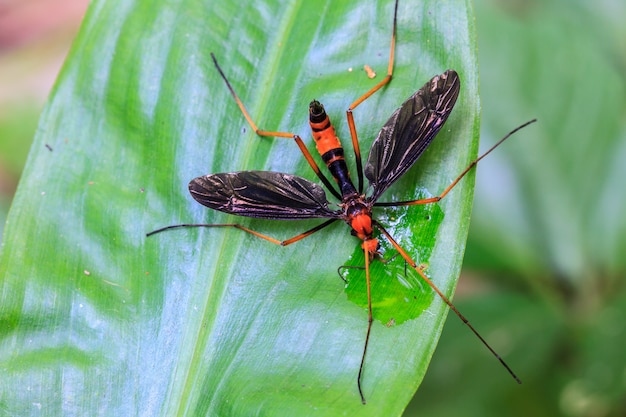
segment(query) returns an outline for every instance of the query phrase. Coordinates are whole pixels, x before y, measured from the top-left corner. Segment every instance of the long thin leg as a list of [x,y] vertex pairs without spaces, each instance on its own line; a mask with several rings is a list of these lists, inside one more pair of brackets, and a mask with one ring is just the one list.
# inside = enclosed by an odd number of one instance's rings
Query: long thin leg
[[370,254],[367,248],[364,247],[365,268],[366,274],[367,301],[368,303],[368,324],[367,329],[361,361],[357,378],[357,382],[358,390],[362,400],[362,404],[366,404],[366,402],[362,389],[361,383],[365,360],[366,355],[370,337],[373,320],[371,296],[370,277]]
[[360,194],[363,190],[363,174],[361,153],[353,115],[353,110],[364,101],[385,85],[391,81],[392,77],[394,61],[396,37],[398,0],[396,0],[394,8],[394,15],[390,51],[387,74],[384,79],[352,103],[346,112],[347,119],[353,146],[357,166],[358,182],[358,188]]
[[385,235],[388,240],[412,268],[415,269],[422,278],[456,314],[460,318],[487,348],[500,362],[517,382],[521,385],[521,381],[508,365],[495,351],[469,322],[458,310],[452,303],[424,273],[422,269],[412,259],[404,250],[378,222],[374,222],[374,225]]
[[477,165],[477,163],[490,153],[512,135],[521,129],[535,122],[538,119],[533,119],[514,129],[501,139],[487,151],[470,163],[452,183],[438,196],[424,199],[396,202],[378,202],[373,205],[376,206],[400,206],[419,205],[439,202],[441,200],[448,194],[469,171]]
[[234,90],[218,63],[215,55],[211,52],[211,56],[215,66],[241,111],[247,121],[256,134],[260,136],[271,137],[290,138],[294,140],[305,158],[315,173],[334,196],[341,200],[341,195],[337,192],[335,188],[322,172],[299,135],[293,133],[287,132],[264,131],[259,129],[254,122],[240,99]]
[[286,240],[281,241],[266,235],[260,233],[239,224],[183,224],[167,226],[153,231],[145,235],[148,237],[166,230],[177,228],[192,227],[233,227],[275,244],[282,246],[287,246],[305,238],[322,229],[336,221],[338,219],[330,219],[313,228]]

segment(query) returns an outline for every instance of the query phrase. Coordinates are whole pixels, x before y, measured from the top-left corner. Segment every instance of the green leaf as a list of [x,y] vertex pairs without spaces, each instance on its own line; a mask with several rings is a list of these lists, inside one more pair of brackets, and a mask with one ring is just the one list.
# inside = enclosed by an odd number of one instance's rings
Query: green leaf
[[[375,321],[362,382],[368,405],[362,406],[355,385],[367,322],[366,310],[348,300],[336,271],[360,243],[339,223],[287,248],[276,246],[234,229],[192,229],[172,231],[146,238],[145,233],[170,223],[237,222],[282,240],[308,229],[318,222],[283,222],[236,218],[205,209],[189,198],[187,184],[192,178],[212,172],[260,169],[288,172],[315,179],[292,140],[257,137],[246,123],[209,58],[212,51],[261,129],[295,132],[308,139],[307,104],[313,97],[323,102],[345,143],[350,136],[342,115],[351,102],[374,85],[386,72],[394,3],[331,2],[203,2],[183,0],[152,4],[144,2],[93,2],[46,108],[7,222],[0,263],[1,294],[0,327],[1,411],[14,415],[400,415],[422,380],[448,310],[437,297],[418,318],[390,328]],[[414,198],[425,190],[438,195],[475,155],[479,116],[473,16],[468,3],[426,1],[419,4],[400,3],[394,80],[355,110],[355,120],[365,154],[380,127],[397,106],[434,75],[454,67],[462,80],[460,100],[445,127],[418,165],[384,195],[385,200]],[[409,248],[431,247],[427,272],[447,295],[453,292],[462,260],[471,204],[473,179],[470,174],[439,206],[444,216],[439,228],[418,238],[403,222],[389,229],[399,242]],[[412,223],[425,211],[408,207],[400,212]],[[367,63],[379,76],[371,81],[361,69]]]

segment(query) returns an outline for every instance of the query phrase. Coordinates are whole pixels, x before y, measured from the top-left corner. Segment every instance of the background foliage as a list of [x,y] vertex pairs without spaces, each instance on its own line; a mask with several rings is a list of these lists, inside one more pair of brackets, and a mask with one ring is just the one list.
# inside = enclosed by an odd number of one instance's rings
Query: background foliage
[[626,4],[618,1],[589,2],[581,1],[507,1],[481,0],[476,2],[483,112],[481,146],[487,146],[511,126],[533,116],[540,120],[532,132],[512,141],[478,169],[476,197],[463,274],[456,302],[489,337],[502,340],[501,350],[524,380],[521,387],[508,383],[500,370],[453,318],[449,320],[425,380],[406,415],[524,416],[621,416],[626,414],[626,328],[622,319],[626,308],[626,215],[626,187],[622,186],[626,173],[626,115],[625,111],[626,33],[621,21],[626,14]]

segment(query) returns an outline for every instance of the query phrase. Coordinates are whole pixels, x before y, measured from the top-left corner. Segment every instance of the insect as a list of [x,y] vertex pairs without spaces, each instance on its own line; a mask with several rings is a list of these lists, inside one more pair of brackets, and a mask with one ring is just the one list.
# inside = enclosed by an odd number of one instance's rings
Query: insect
[[[435,203],[444,198],[477,163],[516,131],[535,121],[531,120],[510,132],[490,149],[474,161],[438,196],[416,200],[395,202],[377,202],[385,191],[409,170],[433,140],[451,113],[460,91],[460,78],[454,70],[448,70],[430,80],[398,108],[384,125],[372,145],[364,168],[352,111],[369,97],[391,81],[393,70],[396,36],[398,0],[396,0],[387,76],[351,104],[346,113],[357,167],[357,186],[353,183],[346,162],[343,149],[323,105],[316,100],[311,101],[309,108],[309,121],[316,148],[336,183],[337,189],[322,172],[300,137],[294,133],[265,131],[258,128],[232,87],[213,54],[211,56],[215,66],[248,123],[258,135],[293,139],[319,179],[340,202],[337,209],[332,209],[322,186],[301,177],[284,173],[264,171],[246,171],[211,174],[193,179],[189,184],[189,191],[197,202],[212,209],[235,215],[267,219],[292,220],[318,218],[327,219],[313,228],[286,240],[281,241],[236,223],[222,224],[181,224],[164,227],[150,232],[148,236],[170,229],[186,227],[233,227],[277,245],[287,246],[305,238],[337,221],[343,221],[350,226],[352,234],[360,239],[364,255],[368,310],[368,322],[357,379],[357,386],[362,402],[366,402],[362,384],[362,377],[373,320],[370,287],[370,264],[380,253],[379,237],[386,239],[398,253],[463,321],[519,383],[518,377],[428,277],[424,271],[373,216],[373,207],[408,206]],[[364,193],[364,175],[369,184],[369,194]]]

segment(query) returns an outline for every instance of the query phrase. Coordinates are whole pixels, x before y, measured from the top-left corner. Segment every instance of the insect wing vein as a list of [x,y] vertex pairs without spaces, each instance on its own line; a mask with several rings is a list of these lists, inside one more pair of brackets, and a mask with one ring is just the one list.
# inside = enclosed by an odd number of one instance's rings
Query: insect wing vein
[[189,184],[189,190],[193,198],[201,204],[210,208],[231,214],[258,218],[275,219],[338,218],[338,213],[329,209],[325,192],[320,186],[305,179],[297,176],[282,173],[265,171],[244,171],[240,172],[212,174],[193,179]]
[[405,173],[417,160],[432,141],[447,119],[458,97],[460,86],[460,82],[457,73],[452,70],[448,70],[444,73],[434,77],[407,100],[392,115],[382,128],[372,145],[364,172],[374,190],[369,201],[376,201],[385,190]]

